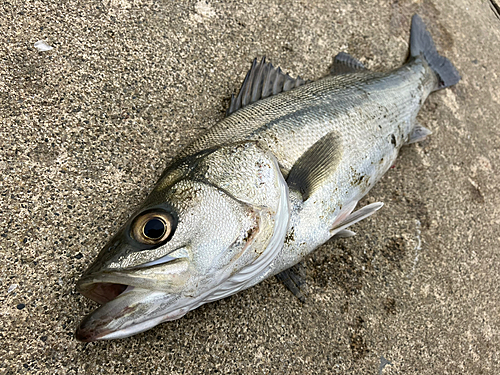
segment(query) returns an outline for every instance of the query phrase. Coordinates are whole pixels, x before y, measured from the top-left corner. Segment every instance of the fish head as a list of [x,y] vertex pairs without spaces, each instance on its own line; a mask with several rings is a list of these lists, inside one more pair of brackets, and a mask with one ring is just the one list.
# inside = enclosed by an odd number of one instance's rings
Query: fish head
[[288,224],[288,189],[275,158],[251,144],[244,146],[231,146],[214,151],[186,167],[180,167],[167,172],[137,211],[103,248],[95,261],[76,284],[79,293],[103,305],[83,319],[76,333],[76,338],[81,341],[92,341],[127,337],[151,328],[162,322],[177,319],[204,303],[225,297],[249,286],[254,278],[264,273],[281,248]]

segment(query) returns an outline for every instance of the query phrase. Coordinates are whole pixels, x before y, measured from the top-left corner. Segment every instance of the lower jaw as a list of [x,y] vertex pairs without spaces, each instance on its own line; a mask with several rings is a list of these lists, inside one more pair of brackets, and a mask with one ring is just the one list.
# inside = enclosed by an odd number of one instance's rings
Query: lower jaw
[[[113,300],[105,303],[85,317],[81,322],[75,333],[75,337],[78,341],[87,342],[124,338],[146,331],[165,321],[174,320],[181,317],[191,309],[189,307],[176,305],[178,299],[178,295],[170,295],[160,292],[146,290],[130,286]],[[83,292],[89,294],[87,290]]]
[[[119,330],[113,332],[105,333],[89,341],[96,341],[118,339],[125,338],[141,333],[150,329],[164,322],[171,320],[164,316],[159,317],[148,320],[127,328]],[[78,329],[77,331],[76,336],[78,340]],[[180,316],[174,319],[180,318]],[[78,341],[84,341],[83,339]]]

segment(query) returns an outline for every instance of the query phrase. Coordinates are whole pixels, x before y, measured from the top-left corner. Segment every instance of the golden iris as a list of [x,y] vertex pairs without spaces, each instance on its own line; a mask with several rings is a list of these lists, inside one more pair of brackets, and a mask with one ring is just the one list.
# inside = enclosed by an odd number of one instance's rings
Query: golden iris
[[147,212],[137,217],[134,222],[132,228],[132,233],[135,240],[142,243],[150,245],[156,245],[166,240],[171,233],[173,220],[172,216],[165,212],[158,212],[155,211],[151,212]]

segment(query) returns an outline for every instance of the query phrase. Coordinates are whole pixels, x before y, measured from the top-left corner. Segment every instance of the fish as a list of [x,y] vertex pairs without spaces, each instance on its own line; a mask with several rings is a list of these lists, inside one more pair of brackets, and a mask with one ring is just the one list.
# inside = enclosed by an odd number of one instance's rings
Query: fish
[[226,117],[180,151],[163,173],[151,192],[137,210],[103,248],[94,262],[78,280],[77,291],[102,305],[82,320],[75,333],[76,339],[83,342],[124,338],[150,329],[161,323],[178,319],[201,305],[230,296],[275,275],[302,301],[307,293],[301,263],[306,256],[330,239],[356,235],[349,227],[376,212],[384,204],[376,202],[354,211],[358,203],[393,164],[401,147],[424,139],[432,132],[417,122],[416,117],[428,95],[458,83],[461,78],[452,62],[438,53],[431,36],[421,18],[414,14],[411,25],[409,58],[403,66],[389,72],[375,72],[367,69],[359,60],[344,52],[335,56],[331,70],[327,76],[312,82],[290,76],[263,59],[254,61],[237,95],[232,95]]

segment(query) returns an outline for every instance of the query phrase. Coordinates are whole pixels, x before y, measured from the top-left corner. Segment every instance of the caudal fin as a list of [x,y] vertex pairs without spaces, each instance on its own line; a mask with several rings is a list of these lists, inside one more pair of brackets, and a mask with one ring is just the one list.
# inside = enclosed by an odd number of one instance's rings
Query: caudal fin
[[427,30],[423,21],[418,15],[414,15],[412,19],[410,38],[410,53],[412,57],[423,56],[426,61],[437,76],[438,78],[438,86],[436,90],[442,89],[457,84],[461,78],[458,72],[451,62],[446,58],[440,55],[437,51],[431,36]]

